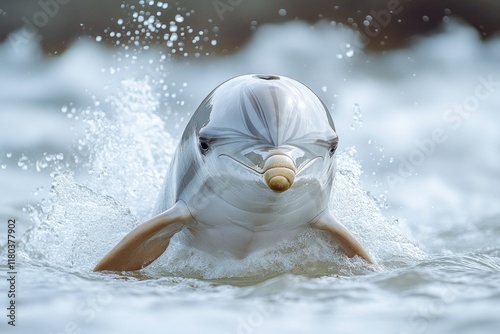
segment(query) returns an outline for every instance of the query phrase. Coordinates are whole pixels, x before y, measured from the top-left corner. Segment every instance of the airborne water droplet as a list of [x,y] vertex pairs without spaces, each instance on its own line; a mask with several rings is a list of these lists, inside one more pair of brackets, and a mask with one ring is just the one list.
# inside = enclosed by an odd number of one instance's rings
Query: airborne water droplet
[[26,170],[28,169],[28,165],[30,161],[29,160],[27,156],[23,155],[22,155],[20,159],[18,161],[18,166],[21,167],[22,170]]
[[353,105],[353,123],[351,123],[351,130],[355,130],[357,128],[362,127],[363,122],[362,118],[362,114],[358,103],[357,105],[357,103]]
[[175,16],[175,21],[179,23],[183,22],[184,21],[184,17],[182,15],[178,14]]
[[351,44],[350,43],[346,43],[344,46],[345,52],[346,57],[350,58],[351,57],[354,55],[354,49],[353,49]]

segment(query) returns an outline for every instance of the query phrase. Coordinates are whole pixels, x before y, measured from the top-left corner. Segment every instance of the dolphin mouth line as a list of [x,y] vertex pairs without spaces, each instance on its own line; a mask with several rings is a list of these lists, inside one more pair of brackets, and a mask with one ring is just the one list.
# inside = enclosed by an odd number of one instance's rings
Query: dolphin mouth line
[[217,157],[221,158],[222,157],[226,157],[241,165],[242,165],[248,169],[259,175],[263,175],[264,173],[264,171],[259,171],[251,166],[240,161],[227,154],[221,154]]
[[299,169],[298,170],[294,170],[288,167],[282,166],[278,166],[269,168],[264,170],[264,169],[260,171],[251,166],[240,161],[227,154],[221,154],[217,157],[226,157],[243,166],[252,171],[256,174],[261,176],[265,174],[265,172],[271,169],[276,168],[286,168],[291,170],[296,174],[294,175],[298,175],[308,168],[319,159],[323,160],[323,157],[319,156],[315,157],[310,160]]
[[308,168],[314,163],[318,160],[323,160],[324,158],[320,156],[317,156],[310,160],[304,165],[296,172],[296,175],[298,175]]

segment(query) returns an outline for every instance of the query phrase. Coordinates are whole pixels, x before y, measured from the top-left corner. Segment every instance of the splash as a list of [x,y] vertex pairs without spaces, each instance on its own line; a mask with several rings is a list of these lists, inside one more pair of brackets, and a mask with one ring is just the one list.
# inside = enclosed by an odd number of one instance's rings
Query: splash
[[122,16],[115,20],[118,26],[115,31],[109,28],[104,30],[103,36],[97,36],[95,41],[100,42],[106,40],[123,51],[126,58],[129,51],[140,52],[149,50],[153,44],[163,45],[168,51],[165,56],[169,59],[174,55],[185,57],[192,56],[197,58],[210,55],[211,46],[217,45],[217,35],[218,27],[213,24],[211,19],[207,24],[213,28],[196,30],[195,11],[182,6],[173,9],[167,2],[159,1],[146,1],[140,0],[136,3],[123,3],[121,7],[123,11]]
[[[83,121],[87,128],[84,138],[78,141],[78,148],[90,151],[90,161],[83,164],[85,172],[78,174],[68,170],[54,176],[49,203],[45,203],[43,210],[33,211],[35,225],[26,235],[20,248],[25,259],[38,261],[49,265],[88,273],[100,259],[131,230],[150,217],[151,212],[175,147],[174,141],[167,131],[158,102],[148,81],[125,80],[118,91],[110,96],[98,111],[85,110]],[[367,273],[375,269],[360,259],[349,259],[335,248],[317,231],[308,231],[294,239],[280,243],[271,248],[255,253],[242,260],[229,259],[221,260],[196,250],[186,248],[178,235],[174,237],[167,251],[151,266],[142,271],[150,277],[177,276],[210,279],[264,279],[284,273],[290,273],[314,276],[335,274],[350,275]],[[400,234],[397,222],[387,220],[380,212],[375,202],[360,186],[361,167],[357,161],[355,148],[351,148],[339,154],[337,158],[338,168],[331,205],[336,215],[368,250],[379,264],[380,268],[405,265],[424,258],[425,254]]]
[[83,184],[101,194],[111,196],[130,209],[133,214],[144,220],[150,212],[161,187],[166,170],[174,151],[174,141],[165,128],[165,123],[160,115],[163,110],[158,109],[159,104],[148,81],[125,80],[117,92],[108,98],[108,110],[100,110],[92,113],[92,117],[86,119],[87,130],[85,138],[79,144],[88,147],[91,153],[89,168],[89,176],[83,180]]
[[400,233],[398,221],[386,219],[380,211],[378,203],[361,186],[361,167],[356,158],[356,148],[348,148],[337,158],[338,169],[331,201],[331,206],[341,222],[349,228],[360,242],[368,248],[377,260],[388,266],[406,264],[424,259],[426,255],[414,244]]
[[[78,140],[74,149],[81,162],[74,170],[60,168],[60,164],[52,165],[55,171],[49,200],[44,199],[35,207],[29,207],[34,225],[25,235],[21,247],[25,259],[36,259],[50,265],[90,270],[105,252],[141,221],[149,217],[174,150],[174,141],[165,129],[165,124],[160,115],[157,100],[148,81],[125,80],[115,94],[110,95],[102,109],[81,111],[81,121],[87,127],[84,137]],[[83,157],[89,154],[88,161]]]
[[59,174],[54,178],[51,191],[52,195],[50,208],[45,218],[34,216],[36,224],[24,237],[20,246],[20,255],[27,260],[36,260],[45,265],[68,269],[75,269],[79,271],[90,271],[98,260],[96,255],[107,251],[111,240],[118,242],[120,238],[137,225],[138,223],[129,210],[121,205],[112,197],[98,194],[87,187],[76,184],[72,176],[67,174]]

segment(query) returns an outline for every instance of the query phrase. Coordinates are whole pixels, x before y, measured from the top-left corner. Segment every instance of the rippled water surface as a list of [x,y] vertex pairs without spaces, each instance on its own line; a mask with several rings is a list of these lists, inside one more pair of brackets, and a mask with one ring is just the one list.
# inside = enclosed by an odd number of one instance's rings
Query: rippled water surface
[[[354,47],[353,34],[327,24],[309,26],[299,22],[259,28],[250,44],[235,55],[175,61],[153,48],[130,54],[124,49],[108,49],[93,41],[79,41],[60,57],[45,59],[34,42],[15,53],[8,43],[0,45],[1,100],[0,149],[1,220],[16,219],[17,255],[18,316],[16,329],[6,325],[5,316],[0,324],[3,331],[26,333],[132,333],[141,332],[200,333],[497,333],[500,326],[500,208],[500,116],[496,108],[500,103],[500,41],[497,37],[483,44],[471,29],[452,21],[444,33],[416,41],[409,49],[369,55]],[[198,104],[220,82],[242,73],[276,73],[296,78],[314,90],[331,110],[341,141],[332,207],[340,219],[349,227],[377,260],[378,266],[367,266],[361,260],[345,258],[314,232],[241,260],[218,261],[173,242],[166,253],[150,267],[138,273],[112,274],[90,272],[97,261],[132,228],[148,218],[181,132]],[[5,229],[1,233],[2,259],[7,257]],[[2,284],[2,309],[5,314],[5,288]],[[293,33],[294,40],[283,37]]]

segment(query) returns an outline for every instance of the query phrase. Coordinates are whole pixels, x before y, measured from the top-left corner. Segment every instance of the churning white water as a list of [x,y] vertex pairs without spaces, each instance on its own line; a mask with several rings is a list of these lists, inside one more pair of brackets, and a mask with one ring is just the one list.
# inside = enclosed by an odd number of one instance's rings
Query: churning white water
[[[17,257],[18,320],[15,330],[25,333],[108,333],[112,332],[233,333],[362,333],[496,333],[499,327],[498,308],[500,301],[500,130],[500,116],[494,107],[500,105],[500,39],[481,42],[473,30],[457,22],[450,23],[444,33],[415,41],[412,47],[383,54],[367,54],[356,48],[353,34],[324,22],[311,26],[297,22],[259,28],[250,44],[232,56],[172,60],[155,47],[135,51],[122,48],[110,50],[92,41],[78,41],[62,56],[52,59],[42,58],[34,42],[15,52],[7,42],[0,46],[1,100],[0,147],[1,220],[16,219]],[[156,263],[141,272],[122,274],[92,273],[94,264],[129,231],[149,217],[165,173],[182,130],[199,103],[220,82],[243,73],[271,73],[293,77],[313,89],[331,110],[340,138],[338,170],[332,204],[336,214],[378,261],[375,267],[342,255],[314,232],[241,260],[219,261],[174,242]],[[2,259],[7,258],[6,233],[1,231]],[[2,315],[1,328],[12,330]],[[4,259],[1,268],[8,271]]]

